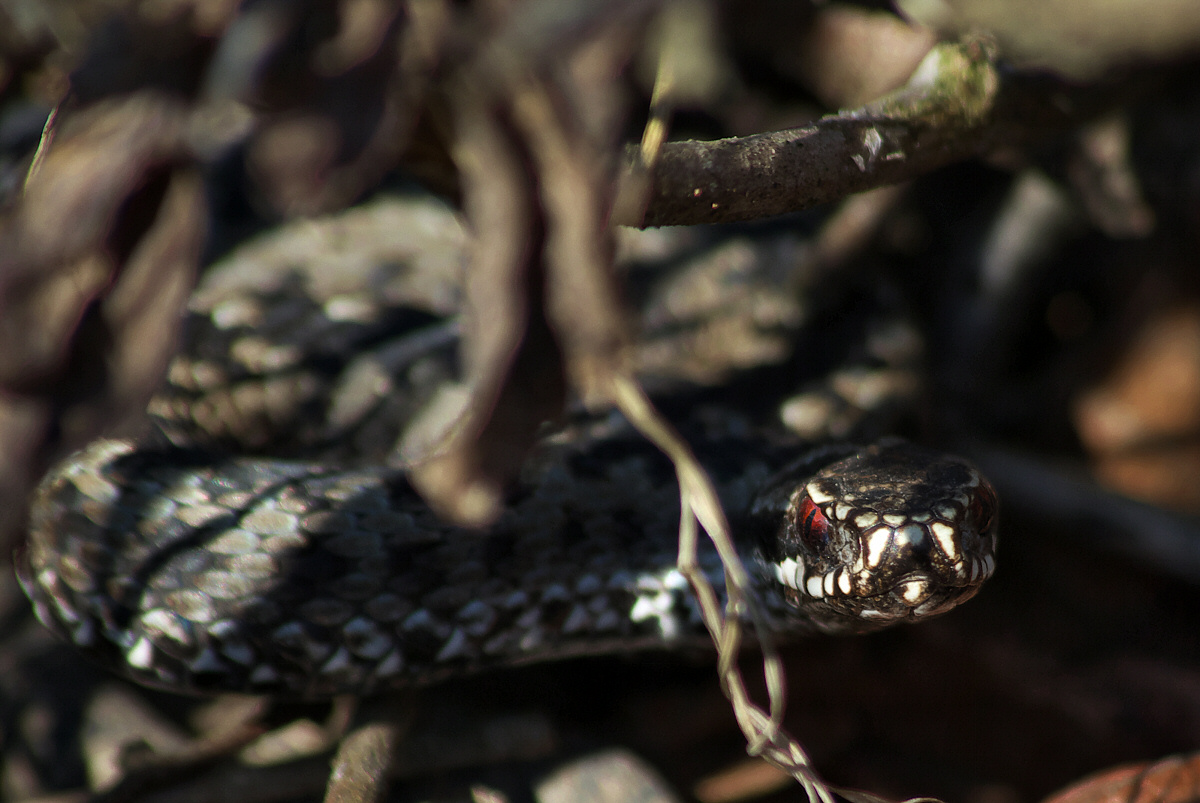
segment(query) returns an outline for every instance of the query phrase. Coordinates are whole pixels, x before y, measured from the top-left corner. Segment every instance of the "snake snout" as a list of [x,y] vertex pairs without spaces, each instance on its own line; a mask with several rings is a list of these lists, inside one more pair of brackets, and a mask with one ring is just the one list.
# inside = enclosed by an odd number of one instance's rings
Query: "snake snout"
[[941,613],[970,598],[995,570],[997,499],[988,481],[968,462],[898,441],[870,447],[824,468],[798,486],[791,496],[780,538],[782,558],[775,563],[776,577],[795,591],[791,598],[829,630],[864,630],[900,620],[918,619]]

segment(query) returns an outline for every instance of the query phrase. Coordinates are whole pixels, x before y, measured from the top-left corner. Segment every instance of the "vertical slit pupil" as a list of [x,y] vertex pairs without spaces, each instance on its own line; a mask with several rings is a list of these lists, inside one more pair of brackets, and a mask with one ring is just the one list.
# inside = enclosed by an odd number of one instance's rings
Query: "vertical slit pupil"
[[801,541],[814,550],[821,549],[829,543],[829,522],[821,509],[806,496],[800,508],[797,520],[798,533]]

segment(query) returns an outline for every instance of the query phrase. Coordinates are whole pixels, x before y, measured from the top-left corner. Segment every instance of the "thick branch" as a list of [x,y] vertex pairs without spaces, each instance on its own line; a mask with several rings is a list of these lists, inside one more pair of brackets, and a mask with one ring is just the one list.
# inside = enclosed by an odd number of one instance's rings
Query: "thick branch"
[[682,225],[728,222],[770,217],[839,199],[853,193],[901,181],[980,152],[981,140],[971,132],[930,131],[925,138],[914,135],[911,124],[838,118],[829,118],[812,127],[709,142],[688,141],[665,144],[655,174],[653,193],[641,226]]
[[[977,156],[997,146],[1049,135],[1116,101],[1113,94],[1094,86],[1066,91],[1061,83],[1013,75],[1001,77],[982,46],[971,42],[936,47],[902,91],[863,108],[822,119],[810,127],[707,142],[687,141],[664,144],[653,169],[653,183],[643,215],[619,213],[617,223],[640,226],[685,225],[751,220],[802,210],[858,192],[911,179],[949,163]],[[632,147],[627,153],[626,183],[636,181],[639,155]]]

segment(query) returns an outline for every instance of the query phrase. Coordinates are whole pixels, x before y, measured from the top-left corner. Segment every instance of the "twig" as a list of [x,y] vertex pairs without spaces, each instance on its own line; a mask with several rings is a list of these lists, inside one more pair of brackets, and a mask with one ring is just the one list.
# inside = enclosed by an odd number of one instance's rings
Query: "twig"
[[37,146],[26,174],[23,186],[23,192],[39,171],[54,140],[57,129],[57,122],[60,105],[56,105],[50,112],[45,123]]
[[374,722],[356,728],[343,740],[336,755],[324,800],[328,803],[373,803],[382,799],[387,790],[389,777],[389,768],[399,735],[399,729],[395,724],[387,722]]
[[208,740],[199,742],[178,753],[154,757],[135,770],[131,771],[112,789],[90,797],[91,803],[118,803],[150,797],[156,790],[174,788],[184,779],[202,775],[223,760],[261,735],[261,727],[251,722],[245,722]]
[[[996,147],[1046,137],[1120,101],[1124,94],[1101,86],[1068,88],[1057,82],[998,70],[986,41],[969,39],[934,47],[903,89],[866,107],[826,117],[807,127],[707,142],[687,141],[664,144],[654,169],[652,190],[643,216],[635,217],[628,208],[619,209],[615,221],[621,225],[648,226],[707,224],[758,219],[806,209],[859,192],[912,179],[944,165],[986,153]],[[631,145],[626,149],[624,181],[636,180],[641,164],[640,147]]]
[[[732,704],[734,715],[748,742],[747,752],[760,756],[792,775],[804,788],[811,802],[833,803],[833,795],[828,786],[817,776],[800,744],[781,727],[786,695],[782,662],[751,593],[750,579],[734,547],[729,525],[710,480],[684,441],[657,412],[636,380],[627,374],[613,376],[612,398],[631,423],[673,461],[680,486],[681,513],[678,570],[689,580],[696,594],[702,618],[718,650],[718,669],[724,693]],[[741,641],[741,617],[750,618],[762,650],[770,714],[762,710],[750,698],[735,662]],[[697,523],[705,529],[721,557],[725,572],[726,610],[722,612],[716,593],[697,561]]]

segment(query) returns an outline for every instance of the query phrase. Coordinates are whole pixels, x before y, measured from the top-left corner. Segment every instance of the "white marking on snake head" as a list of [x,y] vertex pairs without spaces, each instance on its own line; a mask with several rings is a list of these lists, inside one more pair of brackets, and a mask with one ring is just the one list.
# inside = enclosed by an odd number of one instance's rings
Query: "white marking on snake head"
[[891,530],[885,527],[881,527],[874,530],[867,535],[866,544],[867,549],[866,562],[868,567],[875,568],[881,564],[885,552],[891,541]]
[[806,487],[806,491],[810,499],[817,505],[823,505],[833,500],[834,495],[828,492],[821,487],[819,483],[811,482]]
[[898,527],[907,521],[906,516],[899,514],[884,514],[882,517],[885,523],[886,523],[892,527]]
[[912,611],[913,615],[919,617],[945,611],[955,607],[956,603],[932,598],[917,606]]
[[925,542],[926,536],[924,527],[916,524],[910,524],[900,528],[896,532],[896,541],[897,545],[919,546]]
[[826,596],[834,596],[836,584],[837,579],[836,575],[836,571],[830,571],[823,576],[823,589]]
[[950,560],[957,560],[959,557],[959,550],[954,538],[955,533],[955,529],[951,526],[942,522],[934,522],[929,525],[934,538],[943,554]]
[[840,501],[835,507],[835,518],[840,521],[845,521],[853,509],[851,506]]
[[802,559],[794,559],[789,557],[778,563],[774,564],[774,569],[775,575],[778,581],[796,590],[803,590],[801,585],[804,567]]
[[912,580],[903,584],[902,596],[905,602],[910,605],[915,605],[922,601],[927,594],[928,583],[923,580]]
[[824,595],[821,575],[817,574],[808,577],[806,582],[805,589],[810,597],[821,599]]
[[839,572],[837,581],[839,590],[845,595],[849,595],[852,589],[851,582],[851,575],[843,569]]
[[861,530],[865,530],[875,525],[879,520],[878,514],[874,512],[869,511],[860,514],[854,518],[854,524]]

